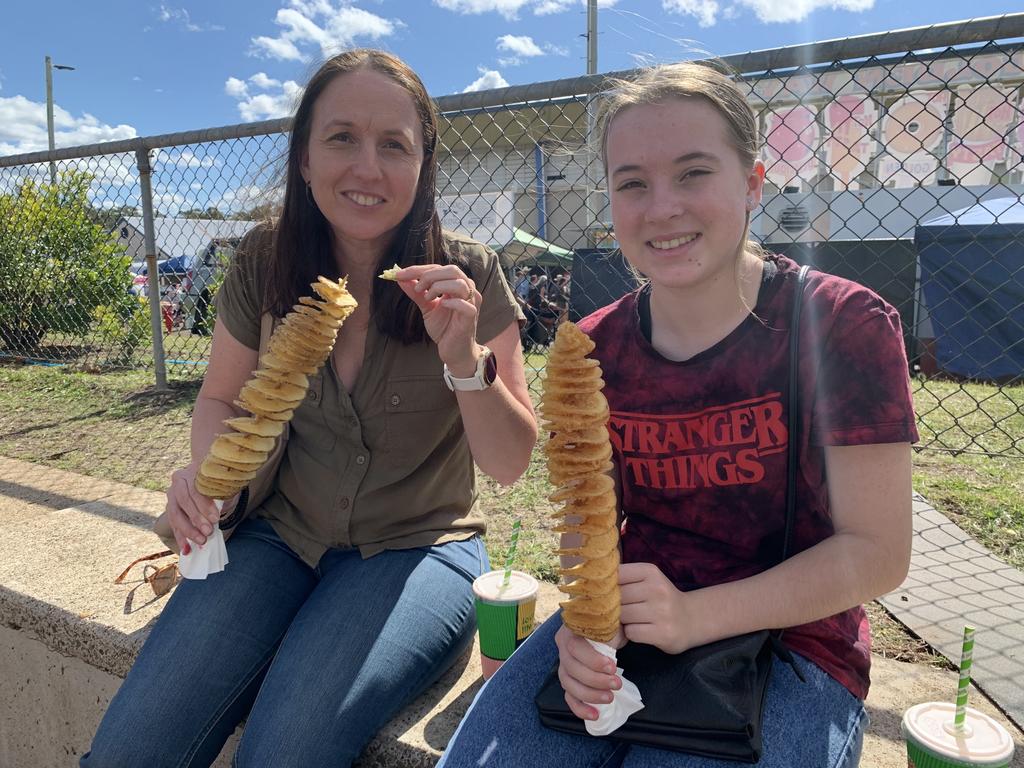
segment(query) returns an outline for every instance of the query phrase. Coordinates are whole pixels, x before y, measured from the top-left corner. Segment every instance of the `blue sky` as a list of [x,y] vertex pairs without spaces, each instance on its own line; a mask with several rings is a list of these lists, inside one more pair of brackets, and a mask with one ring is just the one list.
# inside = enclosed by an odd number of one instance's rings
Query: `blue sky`
[[[46,148],[44,56],[77,69],[53,72],[58,147],[244,122],[287,114],[301,85],[326,53],[355,45],[383,47],[403,57],[418,71],[433,95],[573,76],[586,72],[586,3],[582,0],[219,0],[117,1],[50,0],[5,3],[0,51],[0,155]],[[929,24],[1013,12],[1020,4],[1006,0],[975,0],[968,4],[946,0],[601,0],[599,15],[599,71],[626,69],[644,62],[664,62],[696,57],[695,50],[720,55]]]

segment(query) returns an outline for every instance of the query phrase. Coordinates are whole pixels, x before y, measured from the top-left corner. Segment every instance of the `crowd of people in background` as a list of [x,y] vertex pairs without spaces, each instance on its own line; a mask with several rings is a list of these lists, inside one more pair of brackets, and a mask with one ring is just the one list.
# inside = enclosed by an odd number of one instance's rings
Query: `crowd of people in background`
[[550,343],[559,324],[568,318],[571,276],[570,271],[558,268],[548,271],[539,266],[531,267],[517,267],[513,274],[514,297],[527,319],[521,330],[521,341],[525,352]]

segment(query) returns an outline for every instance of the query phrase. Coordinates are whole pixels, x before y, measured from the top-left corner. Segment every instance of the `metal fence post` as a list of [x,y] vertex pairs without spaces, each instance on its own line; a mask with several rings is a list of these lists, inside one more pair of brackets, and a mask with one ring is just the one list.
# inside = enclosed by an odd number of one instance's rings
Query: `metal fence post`
[[148,291],[156,385],[157,391],[167,391],[167,385],[161,314],[159,280],[157,263],[153,214],[150,159],[148,149],[138,149],[135,154],[140,178],[140,192],[144,224],[144,235],[148,282]]

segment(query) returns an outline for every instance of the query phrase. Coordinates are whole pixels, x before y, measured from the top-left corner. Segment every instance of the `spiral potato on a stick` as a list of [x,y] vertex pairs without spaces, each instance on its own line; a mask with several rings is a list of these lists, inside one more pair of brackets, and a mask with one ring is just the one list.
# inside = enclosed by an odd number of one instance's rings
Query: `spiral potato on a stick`
[[253,415],[228,419],[223,423],[234,431],[217,436],[200,466],[196,479],[196,489],[211,499],[228,499],[240,492],[255,476],[267,460],[284,428],[307,393],[308,377],[324,364],[333,348],[339,328],[358,305],[346,288],[346,279],[332,281],[321,276],[311,286],[319,297],[303,296],[272,333],[266,352],[259,361],[261,366],[244,385],[235,404]]
[[604,385],[598,361],[587,357],[596,345],[574,324],[566,321],[560,325],[550,352],[540,409],[552,435],[545,446],[550,481],[557,488],[550,499],[562,505],[555,514],[565,518],[555,531],[579,534],[583,542],[578,546],[558,550],[558,555],[581,557],[581,563],[559,570],[568,581],[558,587],[571,597],[561,604],[563,623],[576,634],[601,642],[609,642],[618,631],[620,619],[620,596],[618,584],[619,540],[614,483],[610,476],[612,451],[607,429],[609,414],[608,404],[601,391]]

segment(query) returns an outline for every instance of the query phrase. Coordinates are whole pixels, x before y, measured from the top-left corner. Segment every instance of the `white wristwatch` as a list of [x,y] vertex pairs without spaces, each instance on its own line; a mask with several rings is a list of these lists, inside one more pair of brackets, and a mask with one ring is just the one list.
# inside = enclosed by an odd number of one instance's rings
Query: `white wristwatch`
[[460,378],[453,376],[446,363],[443,369],[443,378],[450,391],[480,391],[488,389],[495,381],[497,374],[497,363],[496,358],[492,351],[486,346],[481,346],[481,353],[477,361],[475,374],[467,378]]

